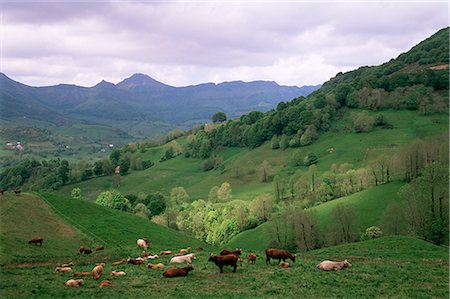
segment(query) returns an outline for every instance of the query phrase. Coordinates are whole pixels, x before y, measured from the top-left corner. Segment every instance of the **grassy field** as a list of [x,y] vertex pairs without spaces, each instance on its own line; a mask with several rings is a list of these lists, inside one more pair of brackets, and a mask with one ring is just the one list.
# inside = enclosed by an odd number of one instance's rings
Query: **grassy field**
[[[206,172],[202,170],[202,160],[185,158],[180,156],[162,163],[158,162],[164,151],[164,146],[149,149],[142,155],[142,159],[155,162],[155,167],[142,171],[131,171],[128,175],[121,177],[120,192],[124,194],[131,193],[144,196],[152,192],[159,191],[168,195],[173,187],[184,187],[192,199],[207,198],[209,190],[214,186],[219,186],[225,181],[231,183],[233,199],[252,200],[261,193],[273,193],[273,184],[260,182],[258,178],[258,167],[265,159],[270,163],[272,175],[279,174],[285,178],[297,171],[307,171],[306,167],[294,166],[291,159],[293,151],[299,151],[306,156],[310,152],[314,152],[318,156],[317,175],[329,170],[333,163],[340,164],[349,163],[356,167],[366,166],[369,161],[384,153],[394,154],[398,148],[417,139],[440,134],[448,130],[448,114],[436,114],[423,116],[413,111],[383,111],[382,113],[394,129],[387,129],[376,128],[372,132],[358,134],[350,132],[348,114],[341,120],[337,121],[329,131],[321,136],[314,144],[296,149],[272,150],[267,143],[255,149],[239,148],[226,148],[218,154],[224,158],[225,171],[221,172],[217,170]],[[94,201],[101,191],[113,188],[113,178],[109,176],[89,180],[75,185],[68,185],[59,190],[59,194],[68,195],[73,187],[80,187],[86,200]],[[326,150],[330,148],[336,149],[331,154]]]
[[[131,255],[139,255],[141,251],[136,247],[136,239],[146,236],[152,244],[152,248],[158,251],[176,247],[185,248],[189,246],[193,248],[202,247],[209,248],[206,244],[182,233],[154,224],[148,220],[129,213],[121,212],[84,201],[69,199],[48,194],[40,196],[25,193],[20,196],[9,194],[3,196],[0,202],[1,220],[1,243],[0,264],[46,261],[50,259],[64,260],[75,255],[81,245],[93,248],[99,245],[105,246],[106,250],[97,254],[102,258],[115,258]],[[43,236],[45,250],[27,243],[33,236]],[[84,259],[89,261],[91,257],[89,256]],[[14,247],[14,251],[9,250]]]
[[[297,262],[287,269],[279,268],[274,261],[269,266],[265,265],[263,252],[256,252],[258,257],[255,265],[242,264],[234,274],[229,267],[225,267],[224,273],[220,274],[216,266],[208,261],[208,252],[197,253],[197,258],[193,263],[194,270],[186,277],[168,279],[161,276],[164,269],[150,270],[144,266],[122,265],[114,267],[108,262],[102,279],[110,279],[113,283],[112,288],[98,289],[99,282],[85,277],[85,285],[79,288],[67,288],[63,283],[71,278],[71,274],[54,273],[55,264],[43,266],[31,266],[20,268],[1,268],[0,277],[0,297],[5,298],[27,298],[31,296],[41,298],[140,298],[328,298],[444,298],[448,297],[448,250],[413,238],[399,237],[386,237],[380,239],[336,247],[297,256]],[[323,272],[315,268],[316,264],[325,259],[341,260],[349,257],[353,267],[337,272]],[[90,271],[93,265],[77,264],[73,266],[74,271]],[[110,277],[110,270],[126,271],[125,277]],[[162,258],[157,261],[168,265],[168,258]]]
[[[362,232],[367,228],[374,225],[380,226],[380,217],[390,203],[400,201],[397,193],[402,184],[401,182],[393,182],[391,183],[382,185],[365,190],[346,197],[333,200],[314,207],[309,209],[317,212],[321,231],[325,233],[331,220],[330,214],[337,205],[347,205],[354,213],[354,221],[356,230]],[[276,240],[273,229],[273,224],[271,220],[251,230],[245,231],[233,238],[227,245],[232,248],[236,247],[259,250],[266,248],[269,244]]]

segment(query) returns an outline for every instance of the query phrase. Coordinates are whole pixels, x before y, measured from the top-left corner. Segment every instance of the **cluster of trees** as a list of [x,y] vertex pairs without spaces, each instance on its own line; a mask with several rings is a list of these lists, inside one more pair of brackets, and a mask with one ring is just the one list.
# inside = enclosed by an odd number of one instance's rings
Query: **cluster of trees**
[[126,146],[121,150],[117,149],[113,150],[108,158],[101,159],[93,163],[83,160],[71,164],[66,160],[58,158],[47,160],[38,161],[34,159],[26,159],[22,161],[15,166],[7,168],[1,173],[0,183],[3,188],[13,188],[20,187],[31,190],[55,190],[69,183],[75,183],[87,180],[91,178],[113,174],[116,166],[120,166],[120,175],[125,175],[130,169],[135,170],[143,170],[153,166],[153,162],[149,160],[143,160],[138,150],[143,147],[139,144],[130,144]]

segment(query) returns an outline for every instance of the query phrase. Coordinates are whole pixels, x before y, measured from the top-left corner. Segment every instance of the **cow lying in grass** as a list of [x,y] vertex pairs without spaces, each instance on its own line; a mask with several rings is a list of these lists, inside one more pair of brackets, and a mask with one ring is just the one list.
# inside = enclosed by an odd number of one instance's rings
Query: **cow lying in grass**
[[193,253],[189,253],[191,254],[188,254],[180,256],[174,256],[170,261],[170,263],[184,263],[186,262],[191,263],[195,258],[195,254]]
[[55,270],[55,272],[59,272],[63,273],[72,272],[72,268],[68,267],[56,267]]
[[186,267],[180,268],[170,268],[166,270],[163,274],[164,277],[168,277],[169,278],[174,277],[178,277],[187,276],[190,271],[194,270],[192,266],[193,265],[187,265]]
[[337,271],[346,268],[352,267],[352,266],[346,259],[346,260],[345,260],[341,262],[336,262],[328,260],[326,260],[318,264],[316,267],[321,270],[326,271],[330,271],[334,270]]
[[78,287],[84,284],[84,280],[82,279],[74,280],[76,279],[71,279],[67,281],[66,281],[65,285],[69,287]]

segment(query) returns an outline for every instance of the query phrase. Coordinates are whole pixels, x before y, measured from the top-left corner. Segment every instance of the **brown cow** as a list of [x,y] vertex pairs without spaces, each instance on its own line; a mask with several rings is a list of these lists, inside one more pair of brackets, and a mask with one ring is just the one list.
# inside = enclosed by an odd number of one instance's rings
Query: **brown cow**
[[76,279],[71,279],[67,281],[66,281],[65,285],[69,287],[78,287],[84,284],[84,280],[82,279],[74,280]]
[[81,277],[88,276],[92,276],[92,271],[88,271],[90,272],[74,272],[74,277]]
[[107,280],[104,280],[100,283],[99,288],[109,287],[113,286],[113,283],[111,281]]
[[135,258],[137,259],[132,258],[128,258],[127,261],[128,264],[139,265],[143,264],[145,260],[144,258]]
[[105,266],[105,264],[103,263],[99,264],[98,264],[92,269],[92,273],[93,279],[97,279],[101,278],[101,277],[103,273],[103,269]]
[[266,256],[266,263],[267,265],[270,264],[270,260],[271,258],[279,260],[278,265],[283,259],[284,263],[288,258],[295,262],[296,255],[290,253],[286,250],[271,248],[269,248],[265,250]]
[[124,260],[123,258],[121,261],[113,262],[112,265],[114,266],[122,264],[126,262],[125,258]]
[[164,251],[160,251],[160,255],[171,255],[172,253],[172,251],[170,250],[166,250]]
[[98,246],[94,249],[97,251],[99,251],[104,250],[104,246],[102,245]]
[[70,267],[56,267],[55,270],[55,272],[61,272],[63,273],[72,272],[72,268]]
[[81,246],[79,249],[79,253],[77,254],[91,254],[92,252],[92,250],[91,249],[87,247]]
[[251,263],[255,264],[256,258],[257,258],[256,254],[252,253],[250,253],[247,255],[247,259],[248,263],[252,262]]
[[233,272],[235,272],[237,268],[238,256],[234,254],[227,254],[229,255],[214,256],[210,256],[208,260],[213,262],[219,267],[220,271],[220,273],[223,273],[223,266],[225,265],[229,265],[234,267]]
[[194,268],[190,264],[185,267],[181,268],[170,268],[166,270],[163,274],[164,277],[169,277],[167,278],[176,277],[187,276],[190,271],[194,270]]
[[149,263],[148,265],[147,263],[147,267],[150,269],[160,269],[165,267],[165,265],[161,263],[153,264]]
[[281,268],[288,268],[289,267],[289,263],[287,262],[280,262],[279,265]]
[[28,241],[28,244],[35,244],[37,247],[38,242],[41,247],[44,239],[41,237],[33,237],[32,239]]
[[111,271],[111,276],[124,276],[127,274],[123,271]]
[[220,255],[226,255],[231,254],[240,255],[242,254],[242,250],[237,248],[236,250],[227,250],[225,249],[220,252]]

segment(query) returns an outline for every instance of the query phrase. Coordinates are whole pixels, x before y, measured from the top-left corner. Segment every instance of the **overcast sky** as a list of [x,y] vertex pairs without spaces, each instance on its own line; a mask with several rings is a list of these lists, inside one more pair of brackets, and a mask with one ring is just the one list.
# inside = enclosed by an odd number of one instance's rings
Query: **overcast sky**
[[17,1],[5,2],[1,1],[1,57],[0,70],[13,79],[32,86],[54,85],[64,83],[91,86],[103,80],[117,83],[135,73],[145,73],[159,81],[175,86],[184,86],[208,82],[270,80],[283,85],[313,85],[322,83],[341,71],[348,71],[364,65],[377,65],[396,57],[440,29],[449,25],[449,10],[447,1],[422,2],[404,1],[380,1],[367,3],[352,1],[339,2],[323,1],[316,2],[284,1],[173,1],[146,2],[100,1],[91,4],[86,1],[57,2]]

